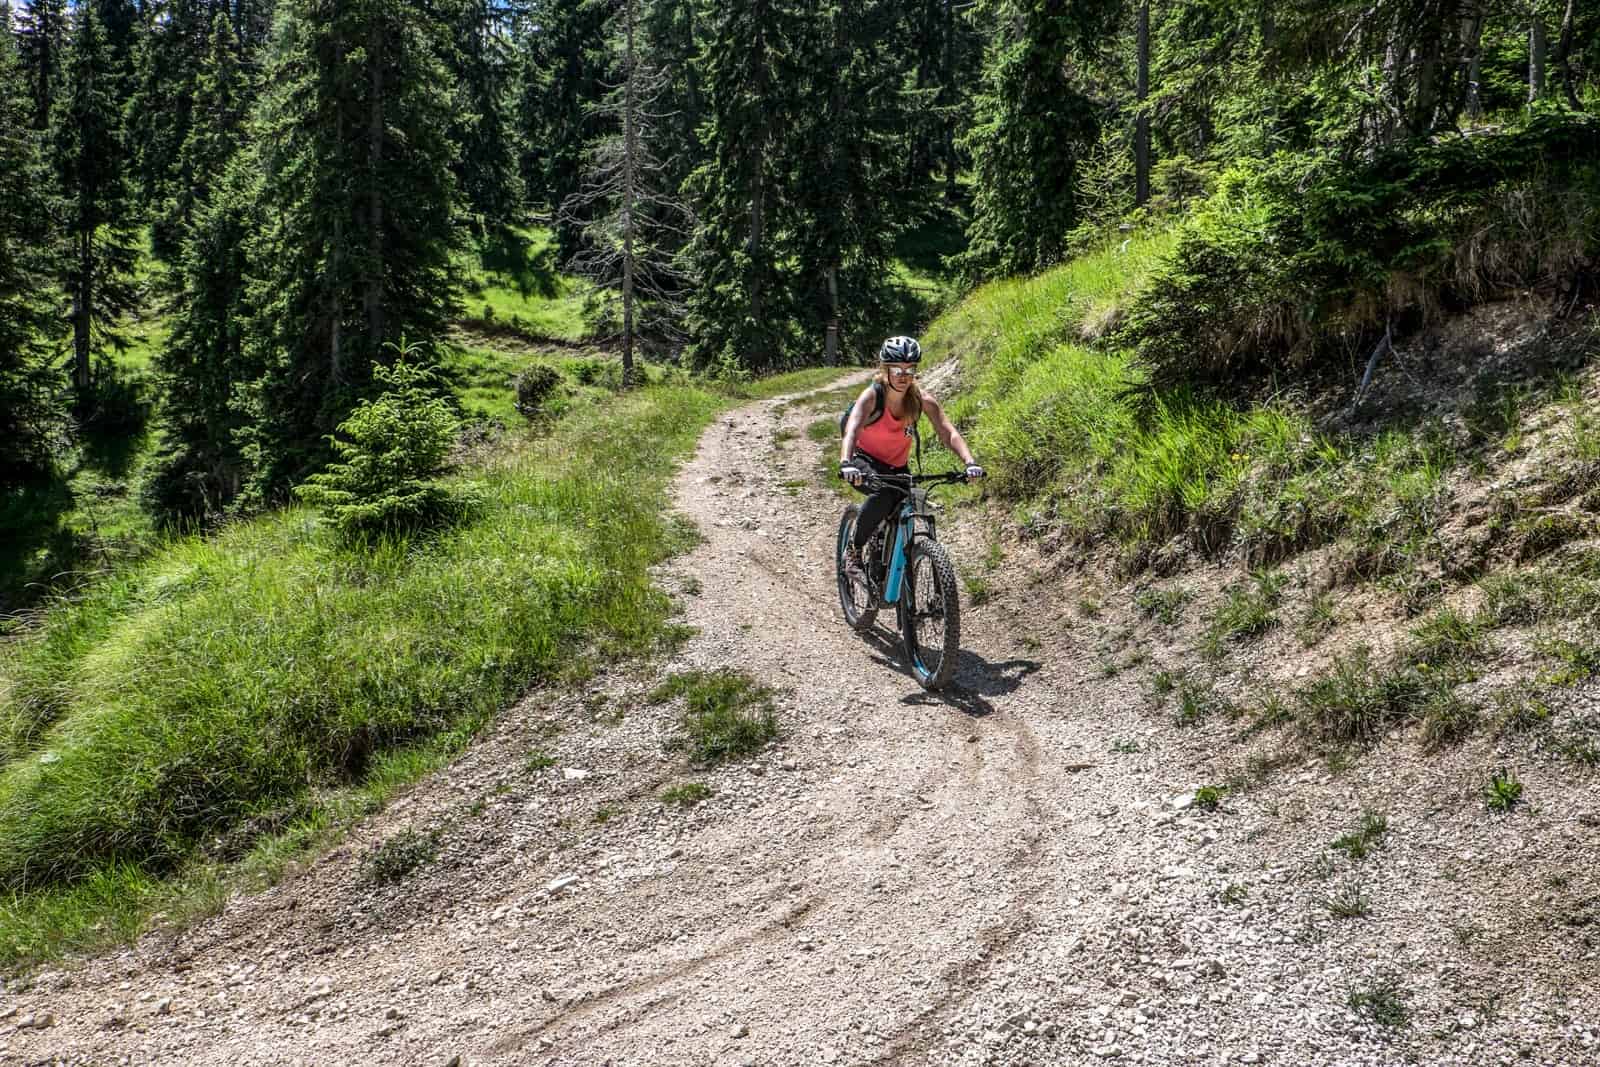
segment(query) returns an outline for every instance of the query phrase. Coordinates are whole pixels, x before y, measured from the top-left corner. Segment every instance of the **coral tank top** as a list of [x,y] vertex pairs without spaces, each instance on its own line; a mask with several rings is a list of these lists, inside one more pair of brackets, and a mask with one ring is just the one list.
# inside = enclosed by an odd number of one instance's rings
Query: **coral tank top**
[[859,431],[856,441],[856,447],[873,458],[892,467],[905,467],[908,463],[913,443],[911,422],[897,419],[889,412],[886,396],[884,410],[877,420]]

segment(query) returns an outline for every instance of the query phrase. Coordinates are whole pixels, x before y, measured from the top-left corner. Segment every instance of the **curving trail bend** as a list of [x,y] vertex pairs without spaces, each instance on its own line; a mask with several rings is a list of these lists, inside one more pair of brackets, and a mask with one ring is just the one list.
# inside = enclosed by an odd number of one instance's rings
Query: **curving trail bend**
[[[1090,1063],[1108,1059],[1151,1064],[1489,1062],[1532,1048],[1532,1062],[1600,1062],[1594,952],[1559,936],[1530,945],[1521,927],[1489,927],[1481,955],[1449,952],[1432,882],[1438,833],[1394,846],[1359,874],[1385,901],[1374,920],[1345,927],[1320,919],[1309,864],[1351,812],[1350,782],[1296,769],[1234,802],[1226,818],[1172,811],[1171,797],[1222,774],[1213,752],[1157,715],[1129,674],[1109,678],[1070,617],[1076,598],[1059,580],[1019,581],[964,619],[965,658],[948,697],[926,695],[899,666],[895,641],[850,633],[835,603],[830,555],[840,500],[816,486],[816,447],[804,430],[834,406],[789,398],[750,404],[717,420],[674,484],[675,504],[705,539],[662,573],[696,632],[669,667],[739,665],[779,690],[785,740],[762,758],[697,776],[661,750],[672,716],[639,700],[658,675],[604,676],[589,694],[532,696],[464,757],[361,826],[351,842],[295,876],[177,937],[159,935],[0,996],[0,1063],[325,1064],[733,1064]],[[442,859],[396,888],[375,888],[360,876],[364,853],[405,826],[446,826]],[[1351,986],[1389,966],[1408,976],[1414,1025],[1395,1034],[1362,1022],[1346,1006]],[[1492,1005],[1474,1002],[1474,975],[1494,974],[1508,947],[1537,962]],[[972,520],[948,526],[958,566],[972,574],[989,536]],[[717,795],[688,813],[659,804],[660,788],[694,777]],[[1431,817],[1402,776],[1370,789],[1397,788],[1396,826]],[[1581,855],[1595,837],[1551,824]],[[532,768],[529,751],[550,755],[554,766]]]

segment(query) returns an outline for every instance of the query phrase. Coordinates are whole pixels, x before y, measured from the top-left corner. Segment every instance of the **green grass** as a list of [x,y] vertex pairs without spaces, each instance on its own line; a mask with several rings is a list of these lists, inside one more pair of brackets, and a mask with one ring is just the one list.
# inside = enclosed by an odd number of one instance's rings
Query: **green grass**
[[772,690],[757,683],[749,673],[725,667],[710,671],[694,670],[672,674],[648,695],[652,704],[681,699],[684,705],[679,734],[672,739],[669,747],[685,751],[696,764],[711,765],[757,752],[779,736]]
[[[861,368],[853,366],[828,367],[820,366],[799,369],[749,381],[730,384],[720,387],[734,398],[755,400],[768,399],[792,393],[801,393],[819,389],[831,384],[843,376],[857,372]],[[849,390],[852,397],[857,390],[853,388]],[[838,405],[841,411],[847,401]]]
[[1278,624],[1276,612],[1281,600],[1285,579],[1280,571],[1254,573],[1249,581],[1235,584],[1228,589],[1225,600],[1213,618],[1209,629],[1214,640],[1239,639],[1259,636]]
[[1359,884],[1352,882],[1331,893],[1320,897],[1317,902],[1335,918],[1342,919],[1364,918],[1371,914],[1371,898]]
[[1392,727],[1414,720],[1420,713],[1426,697],[1426,686],[1415,671],[1372,663],[1369,649],[1358,645],[1345,655],[1337,657],[1328,672],[1298,689],[1294,695],[1299,708],[1301,728],[1315,739],[1336,745],[1345,743],[1372,744]]
[[1524,786],[1509,770],[1502,768],[1495,771],[1483,791],[1485,806],[1490,812],[1509,813],[1522,801]]
[[1555,662],[1541,674],[1539,679],[1543,684],[1561,687],[1576,685],[1600,673],[1600,645],[1586,638],[1571,639],[1555,637],[1544,637],[1536,642],[1536,648]]
[[673,634],[670,600],[651,586],[648,568],[681,546],[684,536],[663,518],[665,486],[676,463],[724,401],[700,389],[678,386],[649,389],[585,408],[543,441],[508,441],[492,461],[470,474],[485,490],[485,505],[470,523],[428,540],[376,542],[362,551],[345,547],[303,507],[232,525],[211,539],[181,538],[53,608],[33,632],[0,649],[0,887],[11,901],[0,915],[0,962],[76,942],[48,916],[82,910],[108,878],[136,888],[192,866],[199,845],[249,825],[275,826],[318,808],[315,798],[371,789],[380,797],[399,780],[433,766],[527,684],[580,676],[590,665],[657,648]]
[[[924,340],[933,359],[960,357],[964,390],[948,406],[991,474],[990,491],[1038,516],[1037,527],[1063,531],[1082,544],[1109,539],[1138,568],[1154,549],[1180,534],[1206,555],[1236,554],[1252,568],[1269,567],[1298,551],[1348,536],[1345,577],[1391,580],[1410,610],[1421,611],[1442,591],[1427,574],[1448,555],[1440,533],[1452,475],[1476,455],[1442,419],[1395,425],[1376,435],[1322,431],[1304,408],[1285,401],[1240,402],[1151,387],[1145,367],[1131,352],[1118,347],[1118,317],[1174,245],[1171,232],[1139,235],[1033,277],[1000,281],[979,288],[929,327]],[[1570,521],[1555,531],[1535,531],[1546,543],[1581,531]],[[1321,626],[1302,630],[1314,640]]]
[[457,265],[463,279],[462,319],[480,329],[505,330],[525,338],[577,342],[586,338],[588,328],[583,315],[588,285],[562,273],[556,258],[553,232],[543,227],[516,231],[520,240],[510,247],[465,254]]
[[662,802],[670,807],[686,808],[695,806],[714,795],[713,790],[702,782],[686,782],[666,788],[661,795]]
[[1190,598],[1190,594],[1185,590],[1175,587],[1161,589],[1152,587],[1140,590],[1134,595],[1135,605],[1143,616],[1165,625],[1173,625],[1179,620],[1183,607]]
[[1368,811],[1363,813],[1355,828],[1332,842],[1330,847],[1335,850],[1344,852],[1352,859],[1358,861],[1363,860],[1381,845],[1388,831],[1387,817],[1380,813]]
[[1362,1018],[1384,1028],[1400,1028],[1409,1021],[1409,1010],[1406,1003],[1408,995],[1399,978],[1393,975],[1379,975],[1350,989],[1345,1002],[1350,1010]]

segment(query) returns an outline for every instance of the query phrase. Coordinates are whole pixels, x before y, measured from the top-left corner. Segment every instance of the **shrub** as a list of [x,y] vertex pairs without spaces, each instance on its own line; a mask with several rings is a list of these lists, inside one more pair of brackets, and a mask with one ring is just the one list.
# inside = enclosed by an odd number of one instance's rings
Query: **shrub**
[[1405,142],[1360,163],[1283,152],[1267,161],[1242,161],[1220,178],[1216,192],[1179,232],[1176,248],[1132,305],[1121,338],[1138,349],[1155,385],[1256,380],[1278,370],[1298,370],[1354,341],[1356,350],[1367,349],[1389,321],[1426,318],[1443,304],[1472,302],[1571,274],[1591,256],[1600,215],[1600,123],[1588,115],[1544,113],[1495,134]]
[[517,411],[531,421],[551,415],[550,401],[558,395],[564,380],[559,371],[545,364],[535,364],[518,374],[514,382]]
[[425,526],[461,513],[466,500],[435,480],[444,471],[460,425],[447,400],[429,388],[434,378],[428,369],[405,361],[414,348],[401,348],[401,359],[390,367],[374,366],[374,374],[387,388],[377,399],[363,401],[339,427],[339,435],[330,440],[341,459],[296,488],[299,496],[321,512],[345,536]]
[[365,855],[362,864],[363,875],[370,882],[380,885],[393,884],[403,879],[419,867],[434,860],[438,854],[440,833],[438,829],[425,833],[407,827]]

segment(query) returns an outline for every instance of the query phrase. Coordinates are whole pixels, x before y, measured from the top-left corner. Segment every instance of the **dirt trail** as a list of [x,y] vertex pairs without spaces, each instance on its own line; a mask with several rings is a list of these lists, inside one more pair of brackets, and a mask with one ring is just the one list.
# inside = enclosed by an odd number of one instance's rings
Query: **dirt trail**
[[[816,486],[816,447],[803,430],[823,413],[803,402],[763,401],[718,419],[675,484],[675,502],[706,539],[662,574],[698,631],[671,667],[740,665],[782,691],[783,743],[757,760],[698,775],[661,750],[672,714],[637,699],[655,678],[616,674],[583,695],[529,698],[456,765],[423,783],[310,869],[174,939],[157,936],[0,998],[0,1063],[554,1064],[1229,1063],[1600,1063],[1596,949],[1584,931],[1600,917],[1592,885],[1549,889],[1561,902],[1517,911],[1518,855],[1587,875],[1597,837],[1581,791],[1516,824],[1463,814],[1417,765],[1392,761],[1337,779],[1315,764],[1290,769],[1207,815],[1173,801],[1223,772],[1202,742],[1153,715],[1128,674],[1108,678],[1076,628],[1060,582],[1015,586],[967,615],[958,684],[944,697],[925,694],[899,666],[893,640],[852,634],[838,617],[830,560],[839,500]],[[441,828],[442,857],[397,887],[375,887],[362,875],[361,857],[405,827]],[[1380,800],[1391,814],[1390,844],[1360,866],[1321,859],[1356,813]],[[1350,994],[1388,989],[1409,1014],[1409,1026],[1378,1027],[1352,1012]],[[706,781],[716,796],[686,813],[655,800],[667,783]],[[957,559],[971,573],[988,535],[973,525],[948,524]],[[1368,895],[1370,916],[1339,922],[1324,904],[1353,886]]]

